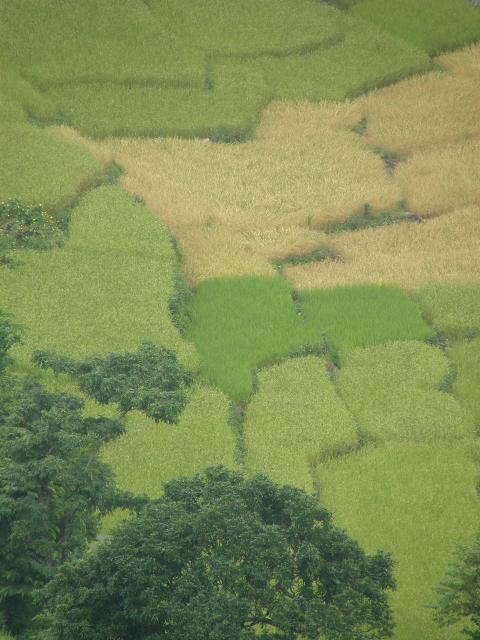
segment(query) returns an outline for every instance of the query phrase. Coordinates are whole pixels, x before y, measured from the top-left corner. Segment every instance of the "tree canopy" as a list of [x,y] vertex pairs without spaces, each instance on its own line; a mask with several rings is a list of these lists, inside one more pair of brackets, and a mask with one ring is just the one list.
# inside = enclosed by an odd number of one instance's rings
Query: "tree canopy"
[[172,350],[149,342],[144,342],[135,353],[111,353],[105,356],[92,356],[80,361],[75,361],[52,352],[36,351],[33,355],[33,361],[40,366],[52,368],[55,373],[69,373],[77,382],[81,390],[101,403],[116,402],[123,413],[136,408],[156,420],[162,420],[174,423],[187,403],[186,389],[193,381],[192,375],[183,368]]
[[387,600],[387,591],[394,588],[391,559],[382,552],[369,556],[341,530],[333,525],[329,514],[314,497],[290,486],[278,486],[262,475],[249,478],[221,467],[215,467],[193,477],[171,481],[166,485],[163,497],[114,530],[110,538],[97,545],[82,558],[65,564],[45,589],[41,637],[51,640],[104,640],[109,637],[118,640],[199,640],[297,639],[360,640],[386,638],[392,633],[392,616]]
[[10,400],[8,409],[0,418],[0,627],[4,624],[12,632],[22,631],[29,622],[34,610],[32,603],[32,591],[46,583],[65,560],[84,551],[88,543],[97,533],[100,514],[114,505],[117,495],[109,467],[98,459],[97,454],[100,444],[122,432],[122,422],[105,418],[83,418],[83,401],[75,396],[51,393],[34,381],[26,381]]
[[464,623],[463,634],[474,640],[480,640],[480,531],[470,546],[462,545],[458,549],[455,561],[448,570],[439,588],[439,598],[436,615],[438,622],[443,626],[459,623]]

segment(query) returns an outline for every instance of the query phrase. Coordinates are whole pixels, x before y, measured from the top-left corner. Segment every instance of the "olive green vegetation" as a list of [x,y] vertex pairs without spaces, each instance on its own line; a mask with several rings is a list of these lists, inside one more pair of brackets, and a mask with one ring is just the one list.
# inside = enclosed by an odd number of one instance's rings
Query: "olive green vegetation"
[[57,113],[56,108],[50,98],[39,92],[16,71],[2,61],[0,64],[0,114],[2,123],[11,122],[26,122],[28,117],[35,119],[46,121],[51,121],[55,120]]
[[314,0],[264,0],[260,5],[255,0],[192,2],[185,0],[122,0],[113,7],[107,0],[60,5],[54,0],[6,0],[0,9],[2,43],[0,48],[6,59],[47,93],[64,119],[88,135],[99,137],[115,135],[208,137],[229,141],[246,139],[253,134],[261,110],[271,99],[342,99],[426,69],[432,64],[424,52],[368,23]]
[[469,541],[477,529],[480,516],[480,504],[476,491],[478,479],[478,465],[474,463],[469,450],[470,445],[450,443],[446,444],[424,445],[409,443],[390,443],[383,447],[363,449],[342,459],[317,467],[321,501],[335,514],[335,524],[344,527],[369,553],[380,548],[392,553],[395,561],[394,574],[397,580],[397,590],[391,598],[396,624],[395,640],[459,640],[463,637],[457,627],[441,629],[433,620],[433,611],[428,607],[438,601],[434,589],[438,586],[456,544]]
[[0,7],[1,42],[0,47],[3,57],[28,78],[44,88],[56,83],[79,81],[111,80],[118,81],[140,81],[203,82],[203,59],[199,52],[192,50],[186,42],[180,42],[168,24],[154,19],[145,3],[140,0],[116,0],[115,4],[107,0],[83,0],[79,2],[59,2],[55,0],[4,0]]
[[426,318],[444,338],[455,339],[469,338],[480,334],[480,285],[474,283],[465,285],[453,284],[440,284],[428,286],[415,292],[415,296],[424,312]]
[[414,341],[406,341],[349,350],[344,356],[344,363],[338,374],[338,390],[346,405],[357,419],[368,436],[375,441],[404,440],[419,442],[435,442],[446,439],[451,440],[470,436],[474,433],[473,417],[450,393],[440,390],[447,380],[450,372],[448,359],[440,349]]
[[261,73],[267,89],[267,94],[276,99],[289,100],[344,100],[349,97],[353,97],[365,91],[391,83],[405,76],[426,71],[431,65],[428,55],[400,39],[394,37],[370,23],[360,19],[344,16],[341,24],[342,38],[330,47],[301,55],[293,55],[285,58],[271,57],[259,58],[246,62],[253,72]]
[[300,295],[300,302],[307,320],[320,328],[327,334],[329,341],[337,347],[367,346],[384,342],[388,340],[425,340],[435,335],[431,327],[426,324],[417,305],[398,287],[364,285],[302,291]]
[[312,479],[313,467],[319,460],[334,456],[355,448],[358,444],[357,430],[353,419],[338,395],[327,371],[327,364],[324,359],[311,356],[290,359],[280,364],[261,371],[258,375],[258,389],[247,408],[244,429],[247,455],[246,462],[248,471],[265,473],[276,482],[294,485],[309,492],[313,490]]
[[253,277],[211,280],[201,284],[188,304],[188,314],[192,318],[186,334],[196,345],[202,361],[202,372],[207,379],[221,388],[236,402],[245,402],[252,389],[254,371],[259,367],[274,363],[286,356],[307,347],[314,347],[318,350],[331,349],[331,356],[335,359],[337,349],[381,343],[390,340],[421,340],[432,338],[435,334],[423,320],[417,306],[399,289],[392,287],[358,286],[302,292],[295,308],[288,284],[281,279]]
[[471,341],[462,342],[455,345],[449,349],[448,355],[453,365],[455,373],[455,378],[453,384],[453,393],[462,400],[469,409],[473,415],[476,423],[477,432],[480,433],[480,338],[476,338]]
[[472,6],[471,0],[403,0],[396,2],[389,0],[361,0],[350,7],[351,15],[370,20],[381,28],[395,36],[399,37],[431,54],[468,44],[480,38],[480,11]]
[[139,412],[130,412],[127,417],[126,433],[118,439],[107,444],[103,450],[102,459],[112,467],[120,488],[138,494],[145,494],[153,498],[159,497],[163,492],[163,486],[166,481],[198,472],[209,466],[222,464],[230,468],[235,468],[234,453],[236,439],[228,422],[229,414],[229,402],[222,392],[217,389],[206,387],[198,387],[192,391],[189,402],[175,425],[154,421]]
[[15,322],[24,326],[24,343],[12,351],[20,366],[28,369],[31,352],[37,349],[52,350],[73,358],[81,358],[88,355],[134,350],[145,340],[176,350],[181,361],[191,367],[195,360],[193,347],[183,340],[171,321],[168,304],[173,293],[176,258],[168,230],[158,218],[115,185],[98,188],[86,195],[71,213],[70,237],[63,247],[44,252],[22,250],[15,253],[21,264],[14,268],[1,268],[0,273],[0,296],[3,307],[13,313]]

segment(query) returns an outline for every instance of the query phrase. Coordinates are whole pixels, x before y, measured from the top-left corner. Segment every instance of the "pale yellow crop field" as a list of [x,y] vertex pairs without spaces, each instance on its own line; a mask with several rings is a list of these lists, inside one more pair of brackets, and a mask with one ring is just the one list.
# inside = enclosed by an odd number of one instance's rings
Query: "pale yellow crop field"
[[326,237],[318,229],[330,221],[342,221],[369,203],[373,210],[393,209],[401,199],[399,187],[388,173],[383,162],[352,129],[361,119],[360,107],[349,102],[342,105],[331,103],[310,104],[274,103],[265,111],[255,139],[243,145],[220,144],[207,140],[157,139],[113,139],[98,143],[88,142],[90,148],[100,156],[115,159],[126,171],[121,181],[128,190],[144,198],[148,206],[159,213],[176,235],[184,255],[185,269],[190,283],[195,284],[208,277],[272,273],[271,261],[292,255],[311,252],[326,242]]
[[380,284],[395,284],[408,289],[434,283],[480,282],[480,206],[472,206],[420,223],[404,223],[343,233],[331,239],[331,244],[342,258],[287,268],[285,273],[296,288],[333,287],[339,285],[363,283]]

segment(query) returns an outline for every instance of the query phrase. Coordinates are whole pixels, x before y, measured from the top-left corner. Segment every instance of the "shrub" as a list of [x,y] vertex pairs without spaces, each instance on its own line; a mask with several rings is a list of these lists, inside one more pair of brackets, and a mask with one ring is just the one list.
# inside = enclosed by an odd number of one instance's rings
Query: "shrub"
[[14,246],[38,249],[43,249],[61,245],[64,239],[64,230],[62,229],[61,218],[46,210],[41,204],[31,207],[26,206],[17,201],[0,202],[0,233],[11,239]]
[[33,353],[33,362],[44,368],[51,367],[56,374],[68,373],[76,380],[81,390],[102,404],[117,403],[123,414],[133,409],[141,410],[156,421],[176,422],[187,401],[186,389],[193,381],[192,375],[183,368],[172,350],[146,341],[138,348],[137,352],[120,354],[111,353],[103,357],[93,356],[77,362],[53,353],[37,351]]

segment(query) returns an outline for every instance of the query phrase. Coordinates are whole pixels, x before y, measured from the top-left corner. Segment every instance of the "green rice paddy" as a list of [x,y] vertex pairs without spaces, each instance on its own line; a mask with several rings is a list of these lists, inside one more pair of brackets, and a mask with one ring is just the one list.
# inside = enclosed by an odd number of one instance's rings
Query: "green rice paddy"
[[424,315],[440,334],[447,338],[454,339],[460,339],[466,337],[472,337],[480,334],[480,284],[466,284],[464,285],[432,285],[416,292],[415,296],[424,312]]
[[395,640],[429,639],[442,640],[461,640],[459,627],[441,629],[434,623],[430,607],[436,600],[434,589],[443,575],[445,566],[455,549],[455,544],[469,541],[477,529],[480,516],[480,504],[476,490],[478,470],[467,444],[436,444],[390,443],[386,447],[369,448],[319,467],[317,472],[320,496],[335,515],[335,522],[343,527],[369,551],[384,549],[391,552],[395,560],[394,572],[398,585],[391,599],[396,622]]
[[338,395],[328,372],[326,360],[316,357],[291,358],[283,363],[261,371],[258,376],[258,388],[247,409],[245,423],[245,444],[247,452],[246,464],[249,471],[266,473],[275,481],[291,484],[309,492],[313,490],[312,477],[313,469],[320,459],[325,459],[355,448],[358,444],[358,435],[355,422]]
[[347,406],[362,426],[369,438],[376,442],[382,442],[392,440],[418,442],[434,442],[466,438],[474,433],[473,417],[452,395],[440,389],[448,382],[449,364],[447,357],[440,349],[417,342],[406,341],[349,350],[345,355],[344,364],[338,375],[338,386],[340,394]]
[[455,379],[453,385],[453,391],[457,397],[461,399],[469,409],[474,417],[477,433],[480,433],[480,338],[476,338],[471,341],[462,342],[455,345],[449,350],[448,354],[455,371]]

